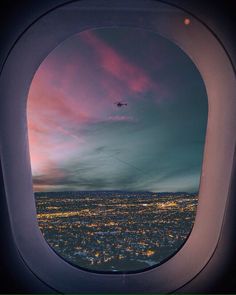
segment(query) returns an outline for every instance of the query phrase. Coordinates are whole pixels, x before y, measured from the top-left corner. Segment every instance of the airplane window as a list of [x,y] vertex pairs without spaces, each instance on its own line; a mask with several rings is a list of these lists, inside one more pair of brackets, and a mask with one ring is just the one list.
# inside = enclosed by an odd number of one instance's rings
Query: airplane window
[[[207,120],[207,95],[202,77],[193,62],[178,46],[154,32],[141,29],[116,27],[88,30],[73,36],[62,43],[50,53],[37,70],[29,90],[27,110],[31,162],[38,221],[39,226],[48,244],[63,258],[74,265],[95,271],[118,272],[140,271],[160,264],[179,250],[186,240],[191,231],[195,219]],[[189,21],[185,29],[192,25]]]

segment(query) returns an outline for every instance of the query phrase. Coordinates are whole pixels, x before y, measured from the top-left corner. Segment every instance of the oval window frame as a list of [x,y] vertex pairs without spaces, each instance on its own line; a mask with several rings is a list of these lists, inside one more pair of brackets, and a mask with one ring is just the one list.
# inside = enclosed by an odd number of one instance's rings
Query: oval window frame
[[[2,166],[8,209],[10,213],[11,225],[17,247],[24,261],[35,275],[54,289],[64,293],[85,292],[172,292],[187,283],[203,269],[213,255],[219,239],[229,191],[235,146],[236,135],[234,131],[236,124],[235,77],[232,65],[223,47],[214,35],[199,21],[185,12],[168,4],[154,1],[108,1],[91,1],[72,2],[59,7],[46,14],[28,28],[15,45],[7,59],[1,75],[0,87],[1,95],[4,99],[0,111],[0,136]],[[199,200],[195,223],[192,231],[184,246],[169,260],[155,268],[133,274],[100,274],[82,270],[71,265],[55,254],[45,241],[37,225],[36,211],[32,188],[32,180],[27,133],[26,104],[29,87],[34,74],[38,67],[51,50],[68,37],[83,30],[106,26],[139,26],[143,28],[153,30],[175,43],[187,53],[199,69],[205,83],[209,101],[208,120],[201,178]],[[186,16],[192,19],[188,27],[183,27],[183,21]]]

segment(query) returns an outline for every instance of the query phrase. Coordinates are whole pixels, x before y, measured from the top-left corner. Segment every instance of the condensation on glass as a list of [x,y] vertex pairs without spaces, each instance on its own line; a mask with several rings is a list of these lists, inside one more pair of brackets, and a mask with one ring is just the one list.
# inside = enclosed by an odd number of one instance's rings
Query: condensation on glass
[[120,272],[140,271],[159,264],[175,253],[183,245],[191,231],[194,222],[197,204],[207,118],[207,95],[203,81],[196,67],[187,55],[175,44],[155,33],[140,29],[116,27],[84,31],[66,40],[51,52],[42,63],[36,72],[29,91],[27,109],[29,141],[33,181],[39,226],[48,244],[61,256],[70,263],[83,268],[97,271]]

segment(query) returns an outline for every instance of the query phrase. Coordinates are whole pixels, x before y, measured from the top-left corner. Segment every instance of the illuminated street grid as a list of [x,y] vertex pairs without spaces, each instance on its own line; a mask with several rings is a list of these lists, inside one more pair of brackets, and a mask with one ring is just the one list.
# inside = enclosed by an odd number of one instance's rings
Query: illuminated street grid
[[54,250],[68,261],[79,266],[99,271],[131,271],[140,270],[162,262],[180,248],[185,241],[190,232],[194,222],[197,203],[197,195],[185,193],[162,193],[140,192],[122,192],[118,191],[110,192],[90,192],[65,192],[35,193],[39,226],[45,238]]

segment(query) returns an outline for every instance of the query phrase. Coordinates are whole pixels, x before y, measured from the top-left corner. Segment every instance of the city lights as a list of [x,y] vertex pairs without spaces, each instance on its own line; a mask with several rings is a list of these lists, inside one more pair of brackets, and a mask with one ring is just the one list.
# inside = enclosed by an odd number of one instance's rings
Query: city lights
[[191,230],[194,221],[197,203],[197,195],[185,193],[162,193],[140,192],[108,192],[82,192],[36,193],[37,214],[39,225],[49,245],[68,261],[85,268],[101,271],[132,271],[146,268],[158,264],[178,250],[185,241]]

